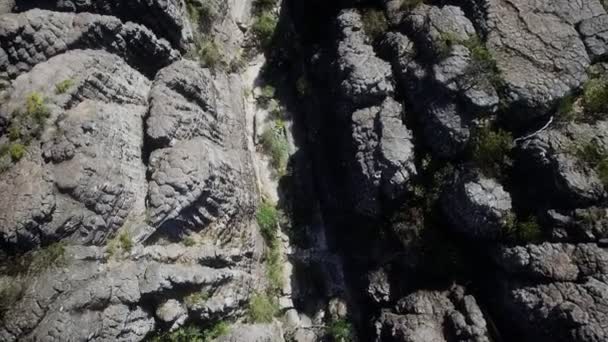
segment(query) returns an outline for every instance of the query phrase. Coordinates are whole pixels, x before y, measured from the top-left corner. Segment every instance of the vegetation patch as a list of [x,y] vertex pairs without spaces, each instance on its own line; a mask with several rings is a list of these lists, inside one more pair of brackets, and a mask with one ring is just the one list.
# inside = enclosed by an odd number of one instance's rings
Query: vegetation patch
[[12,143],[9,148],[9,152],[12,160],[16,162],[22,159],[25,154],[26,150],[26,148],[23,144],[17,143]]
[[371,8],[369,9],[365,9],[362,13],[362,19],[364,31],[369,38],[374,41],[381,37],[388,29],[388,23],[385,15],[383,11],[381,10]]
[[594,118],[599,119],[605,117],[608,112],[608,81],[604,78],[593,78],[586,83],[583,90],[583,105],[587,113]]
[[327,332],[334,342],[345,342],[352,341],[353,329],[351,323],[344,319],[335,320],[330,323],[327,327]]
[[608,153],[601,148],[600,145],[592,140],[580,146],[575,150],[575,154],[578,159],[583,163],[593,169],[594,169],[605,188],[608,188]]
[[28,272],[31,274],[38,274],[45,270],[50,268],[63,266],[67,260],[65,254],[65,243],[61,242],[56,243],[52,244],[33,252],[30,264],[29,263]]
[[533,242],[540,241],[542,237],[543,233],[541,227],[538,223],[535,217],[531,216],[523,220],[517,220],[513,214],[508,220],[505,226],[505,230],[507,238],[522,242]]
[[119,234],[114,238],[108,242],[107,246],[106,251],[109,257],[115,256],[119,253],[130,253],[134,245],[132,238],[129,232],[125,230]]
[[63,94],[65,93],[73,86],[74,82],[72,79],[67,79],[60,82],[55,85],[55,93],[59,95],[59,94]]
[[279,213],[275,206],[267,201],[263,201],[258,209],[256,213],[256,219],[261,231],[262,235],[267,243],[273,241],[276,237],[277,228],[279,223]]
[[201,66],[213,69],[219,66],[222,62],[222,58],[220,52],[216,43],[212,40],[204,39],[197,44],[198,55]]
[[249,316],[250,320],[254,323],[271,323],[274,317],[278,314],[279,310],[278,301],[274,298],[271,297],[266,294],[253,294],[249,302],[248,311]]
[[279,175],[283,175],[286,171],[289,157],[289,147],[285,131],[285,125],[284,121],[279,119],[271,123],[263,132],[260,139],[263,149],[271,157],[271,165],[278,171]]
[[261,88],[260,94],[256,97],[257,104],[264,108],[268,108],[269,104],[273,100],[275,96],[276,90],[273,86],[269,85],[265,85],[265,86]]
[[211,293],[207,291],[201,290],[202,291],[195,292],[189,295],[184,298],[184,303],[189,307],[193,307],[201,304],[205,302],[210,298],[211,298]]
[[271,11],[263,11],[262,13],[256,16],[252,25],[251,29],[253,34],[257,41],[258,46],[262,48],[268,48],[271,44],[274,33],[278,23],[278,19],[276,15]]
[[511,164],[509,153],[513,146],[513,139],[510,133],[499,129],[494,131],[487,125],[478,128],[475,135],[472,140],[472,158],[477,167],[481,170],[483,174],[489,177],[502,178],[505,168]]

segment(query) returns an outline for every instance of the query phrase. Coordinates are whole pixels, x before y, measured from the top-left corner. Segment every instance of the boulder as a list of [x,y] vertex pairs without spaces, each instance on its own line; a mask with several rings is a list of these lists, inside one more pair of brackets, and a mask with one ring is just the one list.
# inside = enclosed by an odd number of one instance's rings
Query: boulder
[[503,232],[510,219],[512,206],[510,194],[495,180],[481,175],[460,173],[456,175],[454,180],[443,193],[441,200],[443,211],[449,219],[451,228],[455,231],[462,234],[471,239],[498,239],[503,236]]

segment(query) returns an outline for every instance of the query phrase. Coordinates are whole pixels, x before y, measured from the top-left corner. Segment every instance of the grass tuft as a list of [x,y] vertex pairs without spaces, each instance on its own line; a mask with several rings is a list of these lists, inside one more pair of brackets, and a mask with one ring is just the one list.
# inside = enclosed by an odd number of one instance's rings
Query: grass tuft
[[278,314],[279,310],[278,304],[277,300],[265,294],[255,294],[250,298],[248,309],[249,317],[253,323],[271,323],[274,317]]

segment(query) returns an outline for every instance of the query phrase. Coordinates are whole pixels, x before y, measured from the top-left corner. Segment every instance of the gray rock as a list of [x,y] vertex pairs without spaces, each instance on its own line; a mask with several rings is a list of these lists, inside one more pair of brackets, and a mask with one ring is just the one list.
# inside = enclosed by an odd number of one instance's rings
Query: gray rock
[[445,158],[454,158],[464,151],[470,138],[470,119],[469,115],[462,111],[460,107],[455,103],[451,102],[446,103],[440,102],[432,102],[427,103],[425,115],[420,118],[423,125],[424,139],[426,143],[436,155]]
[[392,73],[390,64],[376,57],[372,47],[366,40],[367,38],[363,30],[363,25],[360,14],[355,10],[343,10],[337,18],[338,23],[339,39],[337,49],[338,58],[336,62],[337,76],[336,84],[344,101],[348,103],[349,112],[353,113],[351,108],[361,108],[380,103],[384,98],[393,94]]
[[236,324],[230,327],[230,333],[227,335],[219,337],[216,341],[221,342],[284,342],[283,334],[279,326],[275,324]]
[[500,247],[495,252],[495,260],[507,273],[525,277],[527,279],[542,281],[575,281],[579,279],[597,274],[608,274],[608,251],[593,244],[558,244],[544,243],[539,245],[531,245],[511,247]]
[[[487,12],[487,45],[497,63],[506,87],[506,101],[527,110],[519,115],[535,116],[543,114],[561,98],[580,86],[587,78],[585,70],[590,65],[591,59],[576,26],[582,22],[606,13],[599,0],[585,0],[574,3],[566,0],[552,1],[538,1],[531,3],[525,0],[508,1],[504,0],[485,0],[480,2]],[[597,33],[591,29],[587,33],[594,37],[589,40],[592,47]],[[597,45],[593,50],[600,52]]]
[[391,286],[388,277],[386,273],[383,269],[379,269],[369,273],[367,277],[368,278],[367,295],[376,303],[380,304],[389,302],[391,298],[390,296],[391,294]]
[[605,132],[608,128],[608,122],[599,121],[592,125],[572,123],[564,127],[558,127],[544,131],[530,139],[523,142],[520,147],[521,153],[521,167],[534,170],[543,176],[546,181],[536,183],[536,186],[546,186],[549,196],[556,195],[553,202],[561,207],[574,208],[595,203],[605,195],[604,187],[595,170],[583,160],[580,159],[581,151],[588,143],[602,151],[608,151],[608,136]]
[[461,341],[489,342],[490,338],[485,319],[473,296],[464,294],[464,289],[457,287],[445,292],[433,291],[418,291],[400,300],[397,305],[394,312],[384,310],[376,322],[377,337],[376,341],[432,342]]
[[[25,157],[0,176],[0,187],[5,195],[0,202],[0,221],[2,225],[2,241],[18,248],[28,248],[39,244],[42,240],[53,241],[64,238],[83,243],[101,244],[130,218],[144,217],[145,167],[141,161],[143,117],[146,112],[145,99],[150,84],[143,76],[116,57],[101,51],[74,51],[56,57],[38,65],[29,73],[23,75],[13,82],[10,98],[2,107],[2,113],[15,113],[22,110],[29,95],[37,91],[43,97],[51,113],[40,140],[31,143]],[[66,79],[72,80],[72,86],[63,94],[56,94],[55,85]],[[10,122],[18,119],[14,116],[6,118]]]
[[70,49],[81,48],[99,48],[107,50],[124,58],[130,65],[151,77],[160,68],[179,58],[179,53],[171,48],[168,42],[163,39],[158,39],[148,28],[132,23],[123,23],[115,17],[97,15],[86,13],[77,14],[52,12],[36,9],[24,13],[16,14],[3,14],[0,23],[0,74],[5,73],[12,78],[31,69],[35,65]]
[[[476,32],[474,26],[459,7],[455,6],[447,6],[439,7],[427,5],[420,5],[404,17],[403,24],[405,31],[409,33],[414,37],[417,47],[437,59],[442,59],[448,55],[453,47],[458,46],[458,42],[464,42],[476,36]],[[451,44],[446,41],[454,41],[455,44]]]
[[598,61],[603,58],[608,54],[608,15],[604,14],[599,16],[593,17],[582,21],[578,29],[581,34],[584,38],[584,42],[592,61]]
[[[187,311],[185,307],[181,303],[174,299],[170,299],[163,303],[157,308],[155,313],[158,318],[162,321],[168,323],[178,323],[178,321],[182,321],[179,326],[187,316]],[[176,326],[173,324],[172,328]]]
[[[504,248],[498,252],[497,262],[508,274],[500,280],[502,286],[497,287],[505,315],[514,328],[525,333],[528,338],[543,341],[595,342],[604,341],[608,336],[608,330],[605,325],[608,315],[606,308],[608,304],[608,278],[606,274],[608,270],[608,252],[594,244],[550,244],[546,243],[541,245]],[[525,320],[512,318],[526,316]]]
[[104,0],[100,1],[94,0],[53,0],[41,2],[33,2],[20,1],[18,11],[25,11],[34,8],[65,12],[84,12],[115,16],[119,18],[123,21],[129,21],[141,24],[152,30],[158,36],[168,40],[177,47],[184,48],[192,41],[192,33],[187,16],[185,2],[178,0],[157,0],[149,1],[139,0],[117,1]]
[[549,210],[547,214],[551,221],[553,228],[553,238],[560,241],[573,241],[598,242],[604,239],[608,238],[608,209],[601,207],[590,207],[586,208],[577,209],[567,215],[562,214],[554,210]]
[[411,177],[417,174],[414,162],[414,147],[412,141],[412,133],[402,122],[402,106],[391,98],[387,98],[380,106],[362,109],[353,113],[351,125],[351,137],[353,158],[351,175],[352,179],[352,188],[357,190],[353,193],[356,210],[363,214],[374,215],[379,214],[381,198],[394,199],[405,192],[407,184]]
[[479,175],[471,174],[460,174],[442,195],[441,202],[443,210],[450,221],[452,229],[473,239],[497,239],[501,237],[511,215],[511,197],[496,180]]

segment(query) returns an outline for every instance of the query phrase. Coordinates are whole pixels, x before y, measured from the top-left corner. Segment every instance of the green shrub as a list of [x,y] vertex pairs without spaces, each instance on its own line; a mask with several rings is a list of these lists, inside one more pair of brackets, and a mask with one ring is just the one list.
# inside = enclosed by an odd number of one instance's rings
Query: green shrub
[[381,37],[388,29],[388,24],[384,12],[380,10],[374,9],[367,9],[363,11],[362,16],[363,27],[366,34],[372,41],[377,39]]
[[331,322],[327,328],[327,332],[334,342],[347,342],[352,340],[352,333],[353,331],[352,324],[346,320],[342,319],[340,320],[336,320]]
[[196,244],[196,240],[192,237],[190,236],[186,236],[182,241],[185,246],[190,247],[195,246]]
[[38,250],[33,252],[31,261],[28,268],[28,272],[32,274],[37,274],[43,271],[52,267],[58,267],[64,265],[66,261],[65,252],[65,243],[59,242],[47,246]]
[[11,141],[15,141],[20,139],[21,137],[21,129],[20,124],[16,123],[14,123],[10,125],[9,130],[9,140]]
[[73,86],[74,82],[74,81],[70,79],[66,79],[56,84],[55,89],[55,93],[58,94],[64,94],[69,88]]
[[421,0],[401,0],[401,2],[400,9],[404,11],[408,11],[412,10],[425,1]]
[[198,54],[201,65],[212,69],[217,67],[221,62],[221,55],[217,46],[214,41],[210,40],[204,40],[199,44],[198,49]]
[[273,125],[266,128],[260,139],[263,149],[271,157],[271,164],[278,172],[281,176],[286,170],[289,157],[289,148],[287,139],[285,135],[285,123],[281,120],[276,120]]
[[275,206],[267,201],[263,201],[260,206],[257,210],[256,215],[256,219],[261,232],[267,244],[271,244],[276,237],[277,228],[279,223],[279,213]]
[[23,144],[17,143],[12,143],[9,148],[10,155],[12,160],[16,162],[20,160],[24,157],[26,150],[25,146]]
[[583,104],[586,111],[593,116],[604,115],[608,113],[608,82],[604,79],[600,78],[596,78],[588,81],[585,85],[583,91]]
[[[187,11],[189,15],[191,23],[193,24],[196,30],[200,30],[204,33],[208,33],[218,16],[215,10],[211,5],[209,1],[186,0]],[[195,34],[199,34],[196,31]]]
[[503,170],[510,161],[508,154],[513,146],[513,140],[510,133],[499,129],[495,132],[488,126],[484,126],[479,128],[472,140],[473,146],[472,157],[474,162],[485,175],[491,177],[496,177],[500,178],[503,174]]
[[167,332],[157,336],[152,337],[149,341],[154,342],[211,342],[220,337],[228,334],[230,330],[230,327],[228,323],[221,321],[209,327],[204,329],[193,325],[189,325],[181,327],[171,332]]
[[556,114],[557,120],[563,122],[569,122],[576,121],[578,118],[576,113],[574,107],[576,100],[575,96],[569,95],[564,97],[560,100]]
[[120,245],[123,250],[129,252],[132,250],[134,244],[129,232],[125,231],[120,234],[118,238],[119,238]]
[[273,242],[269,243],[265,254],[266,264],[266,274],[268,279],[269,285],[269,292],[272,294],[277,294],[281,291],[283,284],[284,266],[283,262],[281,258],[281,249],[276,237]]
[[184,298],[184,302],[188,307],[192,307],[203,303],[208,300],[211,296],[210,292],[204,291],[199,291],[191,294],[190,294]]
[[46,101],[44,97],[39,93],[33,91],[26,99],[26,114],[30,117],[34,119],[38,124],[43,124],[50,115],[50,111],[45,103]]
[[129,253],[132,249],[134,245],[132,238],[129,232],[125,230],[112,239],[108,241],[106,252],[108,253],[109,257],[113,257],[119,252],[125,252]]
[[265,11],[257,16],[256,17],[252,26],[252,31],[257,40],[259,46],[263,48],[267,48],[271,44],[272,40],[278,21],[277,17],[269,11]]
[[265,294],[254,294],[251,298],[249,302],[248,310],[249,316],[252,322],[257,323],[271,323],[273,319],[279,312],[278,302],[274,299]]
[[534,242],[539,241],[542,237],[542,230],[535,217],[531,216],[526,219],[522,221],[516,219],[514,214],[507,219],[507,223],[505,225],[505,230],[507,237],[523,242]]
[[257,96],[256,100],[259,105],[265,108],[267,108],[271,101],[272,100],[274,99],[276,91],[274,87],[270,85],[266,85],[261,88],[261,93]]
[[222,321],[217,323],[210,328],[206,330],[205,330],[204,334],[206,341],[212,341],[222,336],[223,336],[227,335],[230,331],[230,327],[228,323]]
[[603,183],[604,187],[608,188],[608,153],[601,149],[600,145],[592,141],[590,141],[578,147],[574,152],[577,158],[582,162],[591,168],[594,169],[602,183]]

